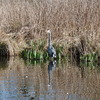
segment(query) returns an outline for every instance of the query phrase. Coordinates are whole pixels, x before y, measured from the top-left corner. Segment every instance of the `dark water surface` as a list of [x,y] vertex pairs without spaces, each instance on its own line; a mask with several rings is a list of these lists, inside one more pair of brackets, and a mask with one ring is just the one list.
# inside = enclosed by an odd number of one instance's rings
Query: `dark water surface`
[[16,58],[10,58],[8,62],[7,59],[3,58],[4,59],[0,59],[0,100],[100,100],[100,72],[97,68],[91,69],[87,67],[79,67],[75,65],[67,63],[68,62],[63,62],[59,64],[54,61],[55,62],[49,62],[40,64],[36,64],[32,65],[31,64],[25,65],[24,61],[22,59]]

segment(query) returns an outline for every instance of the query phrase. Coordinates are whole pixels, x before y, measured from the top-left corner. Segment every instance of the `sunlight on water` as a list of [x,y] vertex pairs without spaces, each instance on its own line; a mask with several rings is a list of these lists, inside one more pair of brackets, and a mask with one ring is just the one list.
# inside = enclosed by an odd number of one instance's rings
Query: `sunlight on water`
[[99,69],[90,69],[87,67],[79,67],[73,64],[71,64],[67,62],[61,62],[59,63],[55,61],[52,61],[44,63],[31,65],[32,64],[26,65],[22,59],[11,57],[7,62],[7,59],[0,59],[0,100],[100,100],[100,71],[97,70]]

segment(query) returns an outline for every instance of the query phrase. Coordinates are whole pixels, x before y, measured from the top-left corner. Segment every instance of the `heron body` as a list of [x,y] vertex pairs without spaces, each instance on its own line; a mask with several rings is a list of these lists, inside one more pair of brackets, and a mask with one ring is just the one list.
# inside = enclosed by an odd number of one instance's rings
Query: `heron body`
[[48,45],[47,49],[48,53],[51,58],[56,58],[56,51],[52,45],[51,40],[51,31],[49,30],[47,31],[48,35]]
[[52,46],[48,46],[47,51],[48,49],[48,53],[50,57],[56,58],[56,52],[53,46],[51,45]]

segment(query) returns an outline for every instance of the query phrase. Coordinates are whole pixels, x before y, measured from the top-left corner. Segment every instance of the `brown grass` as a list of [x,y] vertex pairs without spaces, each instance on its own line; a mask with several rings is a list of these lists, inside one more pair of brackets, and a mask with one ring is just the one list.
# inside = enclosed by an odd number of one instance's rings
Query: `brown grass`
[[[51,29],[53,34],[52,35],[54,42],[58,43],[63,44],[68,48],[71,46],[77,46],[82,48],[82,42],[84,39],[84,53],[91,52],[93,52],[99,49],[100,47],[100,4],[100,0],[12,0],[0,0],[0,29],[6,34],[11,34],[11,38],[14,34],[15,38],[17,35],[23,40],[18,39],[14,41],[21,41],[23,44],[26,40],[33,39],[37,40],[40,39],[46,39],[46,35],[45,32],[47,29]],[[12,46],[12,48],[15,48],[16,46],[13,47],[13,46],[12,45],[13,42],[9,42],[11,43],[10,46]],[[20,42],[16,42],[18,46]],[[8,35],[6,38],[9,40]],[[0,32],[0,38],[2,34]],[[15,39],[12,38],[12,41]]]

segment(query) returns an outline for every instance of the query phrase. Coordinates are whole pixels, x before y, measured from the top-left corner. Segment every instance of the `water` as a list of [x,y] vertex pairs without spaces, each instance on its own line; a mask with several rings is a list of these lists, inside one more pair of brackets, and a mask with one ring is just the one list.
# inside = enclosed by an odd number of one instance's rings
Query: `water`
[[88,67],[79,67],[74,64],[71,64],[67,62],[57,63],[56,61],[52,62],[53,61],[40,64],[36,64],[32,65],[29,63],[27,66],[22,59],[16,58],[9,58],[9,60],[2,58],[4,59],[0,59],[0,100],[100,100],[100,72],[97,68],[93,69],[91,69]]

